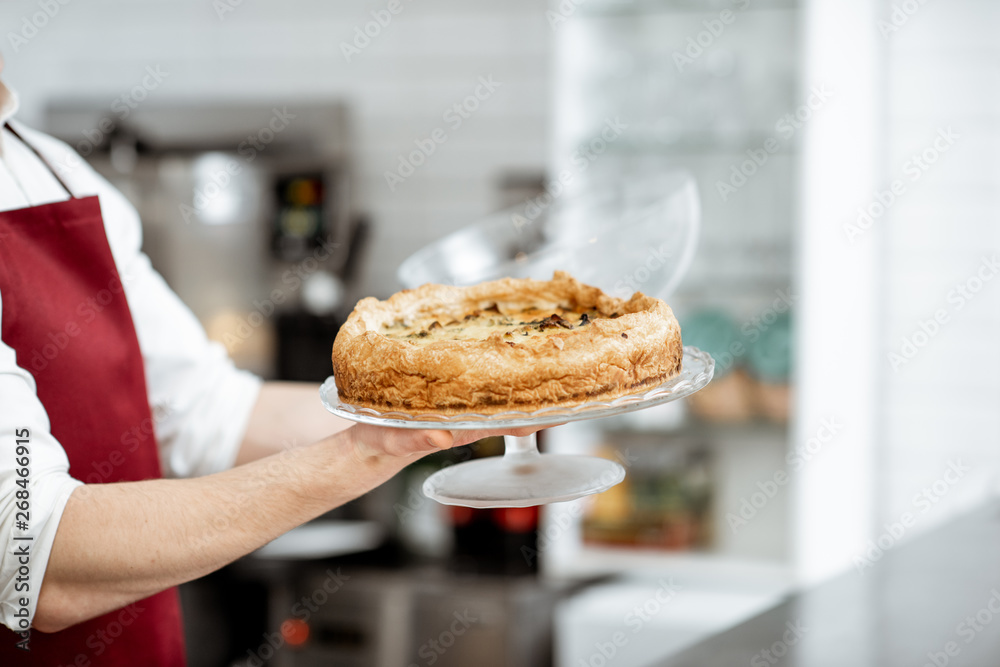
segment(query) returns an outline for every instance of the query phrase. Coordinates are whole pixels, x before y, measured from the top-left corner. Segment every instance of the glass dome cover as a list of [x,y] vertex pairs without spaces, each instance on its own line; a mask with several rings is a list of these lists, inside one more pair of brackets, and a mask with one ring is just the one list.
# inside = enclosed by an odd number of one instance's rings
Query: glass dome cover
[[401,264],[397,276],[407,289],[426,283],[468,285],[504,277],[527,277],[548,280],[555,270],[563,270],[584,283],[597,286],[610,295],[626,298],[637,290],[664,299],[674,291],[690,265],[697,243],[700,224],[700,207],[695,181],[687,172],[673,171],[633,179],[625,178],[581,192],[566,187],[559,196],[543,194],[522,205],[486,217],[419,250]]

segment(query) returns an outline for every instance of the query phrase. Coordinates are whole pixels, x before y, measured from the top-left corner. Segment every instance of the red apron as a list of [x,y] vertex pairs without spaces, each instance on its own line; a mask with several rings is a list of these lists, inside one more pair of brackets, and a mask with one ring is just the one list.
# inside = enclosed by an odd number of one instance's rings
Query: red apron
[[[142,359],[131,315],[108,243],[97,196],[76,199],[70,191],[70,200],[0,213],[0,296],[2,300],[2,341],[16,351],[18,365],[31,373],[37,384],[37,395],[49,415],[52,435],[61,443],[68,457],[71,475],[90,484],[161,478],[157,447],[153,438],[139,440],[131,434],[136,426],[148,433],[151,422]],[[178,594],[173,588],[123,608],[51,635],[32,630],[29,653],[15,648],[19,635],[0,625],[0,665],[123,667],[143,666],[174,667],[186,664]],[[116,530],[113,517],[107,517],[107,530]],[[53,169],[63,187],[69,190]]]

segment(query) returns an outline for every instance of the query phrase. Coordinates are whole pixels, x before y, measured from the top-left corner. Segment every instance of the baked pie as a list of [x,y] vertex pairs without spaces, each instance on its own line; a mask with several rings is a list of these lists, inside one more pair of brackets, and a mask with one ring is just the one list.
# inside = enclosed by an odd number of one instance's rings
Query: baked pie
[[332,354],[334,375],[340,400],[354,406],[416,414],[495,413],[509,411],[531,412],[548,406],[570,406],[595,400],[605,400],[651,388],[680,373],[683,353],[680,328],[670,308],[661,300],[637,292],[627,301],[604,294],[600,289],[582,284],[561,271],[550,281],[507,278],[466,287],[430,284],[397,293],[385,300],[361,299],[335,338]]

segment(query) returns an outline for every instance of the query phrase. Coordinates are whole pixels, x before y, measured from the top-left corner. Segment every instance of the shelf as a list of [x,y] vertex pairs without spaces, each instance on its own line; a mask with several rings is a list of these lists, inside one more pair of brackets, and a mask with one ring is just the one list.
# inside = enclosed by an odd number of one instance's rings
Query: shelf
[[[796,156],[799,151],[797,138],[785,139],[772,132],[750,131],[737,133],[687,132],[677,140],[669,141],[659,138],[653,133],[638,133],[637,138],[621,139],[607,144],[607,153],[614,154],[692,155],[709,154],[735,155],[744,153],[748,150],[764,150],[765,143],[771,139],[777,141],[778,149],[767,156]],[[567,144],[582,153],[588,150],[589,142],[601,139],[597,134]]]
[[554,579],[589,579],[618,574],[626,574],[631,577],[654,577],[671,576],[695,584],[702,582],[727,588],[740,589],[752,588],[770,592],[791,590],[794,583],[793,572],[790,564],[782,561],[745,559],[708,552],[668,552],[622,548],[584,546],[572,553],[543,559],[542,576]]
[[700,13],[717,13],[727,9],[736,13],[781,10],[798,10],[800,6],[799,0],[752,0],[746,8],[741,8],[741,0],[712,0],[708,2],[704,0],[592,0],[580,8],[580,15],[589,18],[622,17],[642,16],[650,13],[671,12]]
[[734,296],[759,295],[772,300],[777,290],[788,290],[793,281],[790,271],[786,274],[765,277],[755,276],[745,276],[741,278],[735,275],[722,275],[710,276],[700,279],[696,276],[688,280],[680,286],[675,294],[670,297],[671,302],[677,302],[706,294],[716,296],[720,294]]
[[[729,137],[724,137],[707,135],[690,137],[673,142],[664,142],[653,137],[637,140],[620,140],[608,145],[608,153],[614,154],[661,155],[708,155],[712,154],[733,155],[742,154],[749,150],[762,150],[766,141],[773,138],[778,142],[778,150],[767,155],[794,156],[798,153],[797,141],[786,142],[772,134],[762,133],[755,133]],[[585,141],[576,144],[581,147],[588,145]]]
[[727,441],[742,437],[763,438],[772,439],[783,444],[787,444],[789,425],[785,423],[778,423],[760,419],[734,423],[720,422],[709,422],[693,418],[687,418],[682,425],[675,429],[668,430],[657,428],[643,429],[629,427],[625,422],[611,423],[611,427],[602,430],[610,440],[617,442],[616,437],[624,441],[631,437],[648,437],[652,435],[661,435],[665,438],[674,438],[685,437],[708,440],[710,444],[719,441]]

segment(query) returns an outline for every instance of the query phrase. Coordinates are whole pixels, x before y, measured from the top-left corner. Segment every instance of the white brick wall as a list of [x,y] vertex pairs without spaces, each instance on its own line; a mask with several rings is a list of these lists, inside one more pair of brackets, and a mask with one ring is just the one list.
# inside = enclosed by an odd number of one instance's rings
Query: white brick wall
[[[137,83],[146,65],[160,65],[170,76],[153,94],[157,100],[347,100],[352,106],[353,143],[356,156],[358,207],[371,214],[375,229],[359,291],[383,296],[397,289],[395,268],[408,254],[429,241],[497,208],[496,181],[502,171],[511,168],[539,171],[544,167],[548,140],[550,26],[544,16],[546,0],[470,3],[457,0],[401,0],[404,10],[348,64],[338,45],[353,38],[354,28],[371,20],[370,11],[384,9],[389,0],[347,3],[312,0],[244,0],[220,20],[210,2],[199,0],[78,0],[65,5],[36,36],[15,52],[7,31],[20,29],[22,18],[41,10],[35,2],[19,0],[0,4],[0,23],[4,28],[1,50],[6,59],[4,79],[22,95],[21,119],[38,125],[47,99],[78,96],[110,102]],[[399,154],[413,149],[413,140],[426,136],[436,127],[448,127],[440,116],[474,89],[478,77],[491,74],[503,85],[448,140],[414,176],[390,193],[382,172],[395,166]]]

